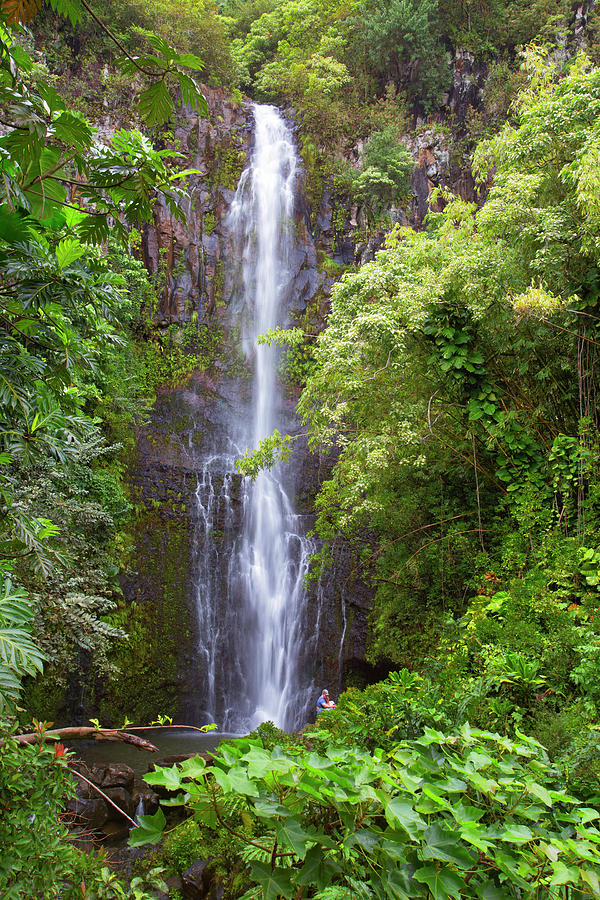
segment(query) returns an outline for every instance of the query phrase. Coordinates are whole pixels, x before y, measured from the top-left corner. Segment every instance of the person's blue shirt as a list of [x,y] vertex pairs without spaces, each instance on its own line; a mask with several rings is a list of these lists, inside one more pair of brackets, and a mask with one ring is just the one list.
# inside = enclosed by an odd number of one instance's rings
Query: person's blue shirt
[[330,699],[329,694],[322,693],[319,697],[317,701],[317,712],[319,712],[323,709],[328,708],[328,704],[330,703]]

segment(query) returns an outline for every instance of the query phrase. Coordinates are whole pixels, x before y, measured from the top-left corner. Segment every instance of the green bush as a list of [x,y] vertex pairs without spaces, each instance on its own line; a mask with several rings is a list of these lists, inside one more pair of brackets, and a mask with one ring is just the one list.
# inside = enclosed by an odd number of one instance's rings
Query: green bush
[[[315,898],[392,897],[400,900],[464,898],[537,897],[596,897],[599,891],[600,852],[597,846],[599,811],[585,807],[564,791],[540,744],[520,733],[515,741],[465,726],[450,735],[427,727],[421,739],[397,743],[390,751],[369,753],[350,747],[328,746],[322,755],[310,750],[292,757],[277,746],[269,753],[255,740],[241,740],[220,750],[212,767],[206,770],[200,757],[187,764],[187,771],[158,770],[146,780],[176,789],[184,784],[196,819],[209,825],[235,804],[255,826],[251,837],[237,830],[236,837],[246,845],[240,853],[254,886],[246,895],[290,898],[302,896],[306,888]],[[134,844],[157,840],[165,824],[161,811],[147,818],[132,836]]]
[[63,745],[39,743],[23,745],[14,738],[12,726],[0,722],[0,875],[0,894],[6,900],[38,898],[64,900],[86,897],[108,900],[127,898],[138,900],[151,900],[155,894],[148,893],[144,887],[164,888],[157,869],[150,871],[146,879],[135,879],[129,889],[109,870],[101,853],[86,854],[76,849],[68,838],[68,833],[60,818],[65,799],[74,794],[74,780],[68,770]]

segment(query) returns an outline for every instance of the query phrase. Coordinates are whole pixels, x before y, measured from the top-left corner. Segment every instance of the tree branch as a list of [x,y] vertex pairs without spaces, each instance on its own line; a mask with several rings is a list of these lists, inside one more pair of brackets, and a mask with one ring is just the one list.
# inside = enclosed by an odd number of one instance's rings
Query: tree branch
[[22,744],[33,744],[40,741],[45,741],[49,742],[82,739],[91,739],[99,741],[111,741],[132,744],[137,749],[152,752],[158,752],[158,748],[145,739],[136,735],[128,733],[119,729],[98,729],[92,726],[72,726],[40,732],[36,732],[15,736],[17,741]]
[[75,775],[80,778],[101,795],[105,801],[109,803],[112,806],[122,815],[135,827],[137,827],[137,823],[95,784],[79,772],[68,767],[67,766],[69,772],[73,775]]

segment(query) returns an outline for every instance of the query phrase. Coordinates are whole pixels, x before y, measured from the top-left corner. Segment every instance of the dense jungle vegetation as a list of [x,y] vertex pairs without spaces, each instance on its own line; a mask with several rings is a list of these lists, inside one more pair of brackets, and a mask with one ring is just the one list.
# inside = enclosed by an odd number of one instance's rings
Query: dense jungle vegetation
[[[3,0],[0,33],[0,526],[0,889],[4,898],[157,897],[162,872],[180,872],[197,858],[210,858],[229,898],[410,898],[600,897],[600,706],[600,493],[596,355],[600,339],[600,74],[597,35],[600,13],[588,3],[584,30],[574,37],[574,6],[561,0],[229,0],[218,5],[190,0]],[[206,113],[198,77],[240,100],[243,94],[294,108],[313,212],[327,186],[339,211],[358,206],[366,233],[386,231],[385,245],[370,264],[345,272],[333,289],[328,320],[315,343],[298,328],[289,334],[291,369],[302,388],[299,405],[312,445],[336,460],[316,500],[323,551],[315,566],[326,565],[339,540],[350,543],[375,594],[368,659],[391,673],[379,684],[349,686],[337,706],[300,735],[284,735],[267,723],[247,740],[224,744],[212,768],[199,759],[146,777],[189,811],[131,883],[120,882],[99,854],[83,855],[68,842],[59,814],[72,785],[63,748],[16,741],[51,694],[64,690],[76,665],[105,676],[129,624],[117,577],[126,563],[132,502],[124,479],[127,449],[160,383],[182,381],[194,367],[210,364],[211,347],[194,332],[182,346],[155,325],[159,286],[137,259],[141,228],[151,219],[157,190],[178,216],[187,177],[168,141],[179,101]],[[438,189],[423,230],[408,226],[412,138],[431,126],[448,136],[455,170],[471,167],[479,188],[472,202]],[[446,106],[456,51],[472,53],[485,76],[482,100],[459,119]],[[142,818],[131,843],[158,842],[166,825],[163,811]],[[93,129],[106,115],[119,124],[108,144]]]

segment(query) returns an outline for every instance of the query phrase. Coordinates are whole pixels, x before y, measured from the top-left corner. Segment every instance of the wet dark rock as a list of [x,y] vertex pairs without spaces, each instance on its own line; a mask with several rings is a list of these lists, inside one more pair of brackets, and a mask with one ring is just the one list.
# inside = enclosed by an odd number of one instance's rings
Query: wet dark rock
[[110,843],[124,842],[129,838],[130,826],[124,821],[121,822],[109,821],[103,825],[103,826],[99,836],[101,840]]
[[131,793],[123,787],[117,786],[118,787],[108,788],[104,791],[107,797],[109,797],[124,814],[123,816],[113,807],[109,805],[109,819],[117,821],[122,821],[126,816],[133,817],[135,811],[135,807]]
[[167,900],[174,895],[175,891],[181,893],[183,883],[181,878],[177,875],[175,875],[166,877],[163,879],[168,889],[167,893],[161,892],[156,892],[156,900]]
[[66,810],[72,814],[75,825],[83,825],[95,831],[100,829],[109,820],[108,804],[102,799],[81,799],[75,798],[67,801]]
[[148,771],[154,771],[158,767],[171,767],[174,765],[178,765],[189,759],[199,756],[204,759],[204,760],[207,765],[211,765],[214,759],[213,755],[208,753],[190,753],[188,754],[170,755],[154,761],[149,765]]
[[143,814],[148,815],[152,815],[156,813],[159,807],[159,798],[157,793],[148,789],[133,791],[132,800],[136,813],[141,800],[143,804]]
[[198,860],[191,865],[183,874],[182,879],[182,889],[183,897],[187,900],[205,900],[210,889],[210,874],[206,871],[210,861],[202,860]]
[[130,792],[133,788],[135,775],[133,769],[126,765],[121,763],[111,763],[104,766],[95,765],[90,768],[91,778],[92,781],[106,791],[107,788],[116,788],[121,787]]
[[487,68],[478,62],[472,52],[458,49],[455,54],[453,70],[453,81],[447,102],[447,108],[460,122],[464,122],[470,109],[476,109],[481,103],[483,97],[485,78],[487,74]]

